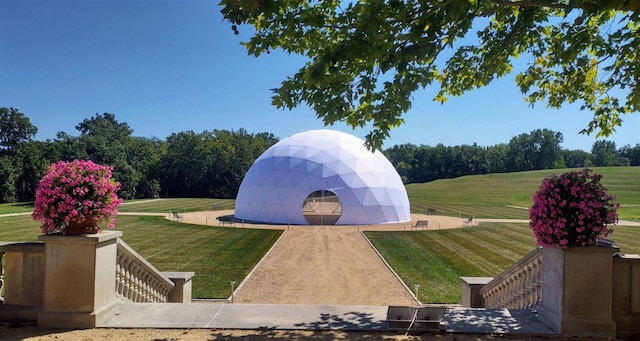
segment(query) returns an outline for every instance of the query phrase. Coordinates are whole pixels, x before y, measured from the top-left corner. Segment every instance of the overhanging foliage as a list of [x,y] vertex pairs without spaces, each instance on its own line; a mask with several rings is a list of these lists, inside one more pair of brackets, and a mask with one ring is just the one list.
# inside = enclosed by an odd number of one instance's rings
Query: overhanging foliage
[[445,103],[449,96],[458,96],[512,72],[515,59],[522,56],[527,59],[527,67],[516,75],[517,85],[529,103],[545,102],[549,107],[558,108],[567,103],[579,103],[582,110],[593,112],[593,118],[581,132],[609,137],[622,122],[621,114],[638,112],[640,101],[638,51],[640,39],[637,10],[640,6],[640,0],[593,1],[587,0],[522,0],[463,1],[393,0],[348,1],[328,0],[221,0],[222,13],[237,34],[239,24],[250,24],[257,30],[252,38],[244,44],[250,54],[257,56],[275,49],[306,56],[310,59],[298,72],[274,90],[273,103],[276,107],[291,109],[303,103],[310,105],[328,126],[340,120],[354,127],[362,127],[372,122],[372,130],[366,137],[369,147],[379,148],[391,129],[404,123],[402,115],[410,109],[414,91],[431,86],[439,87],[434,100]]

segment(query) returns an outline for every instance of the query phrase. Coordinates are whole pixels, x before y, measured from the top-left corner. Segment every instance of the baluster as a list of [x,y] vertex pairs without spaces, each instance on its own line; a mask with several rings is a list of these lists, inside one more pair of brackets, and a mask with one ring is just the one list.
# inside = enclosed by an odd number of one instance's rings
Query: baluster
[[528,286],[530,274],[529,268],[530,267],[527,263],[521,270],[520,297],[519,295],[520,301],[519,299],[518,309],[523,309],[527,306],[529,299],[529,291]]
[[132,262],[130,259],[126,259],[125,266],[125,296],[128,300],[129,302],[133,302],[134,290],[133,285]]
[[0,250],[0,304],[4,304],[4,276],[3,261],[5,252],[1,252]]
[[504,302],[507,290],[507,286],[506,277],[502,282],[501,281],[497,287],[498,293],[496,300],[493,307],[497,308],[502,306],[503,302]]
[[522,287],[522,271],[519,269],[514,275],[514,291],[511,304],[510,303],[510,308],[520,309],[522,307],[520,306],[522,299],[521,301],[521,296],[523,292]]
[[516,286],[517,275],[512,273],[509,277],[508,284],[509,289],[508,290],[508,294],[504,305],[503,308],[512,308],[512,305],[515,304],[515,298],[517,295],[517,284]]
[[150,273],[146,272],[145,271],[144,278],[144,298],[146,302],[154,302],[152,295],[151,297],[150,287],[149,283],[152,277]]
[[527,267],[527,271],[526,294],[526,306],[532,305],[535,300],[536,291],[537,291],[535,279],[535,263],[530,263]]
[[140,302],[140,293],[139,272],[137,263],[133,262],[135,263],[132,263],[132,285],[133,293],[132,298],[133,302]]
[[159,281],[157,277],[155,276],[151,276],[149,283],[149,296],[151,301],[154,302],[161,302],[156,294],[156,289],[158,285]]
[[150,279],[149,287],[150,285],[150,296],[152,301],[155,302],[160,302],[160,299],[158,295],[157,288],[159,284],[159,281],[155,276]]
[[123,296],[124,289],[124,279],[123,260],[123,256],[121,252],[118,252],[117,256],[116,269],[116,293],[121,299],[124,295]]
[[139,265],[138,264],[137,271],[137,287],[138,299],[137,297],[138,302],[146,302],[145,293],[145,284],[144,280],[145,274],[144,269]]
[[517,274],[512,274],[509,276],[508,285],[509,287],[507,296],[503,308],[511,308],[514,303],[515,303],[515,298],[517,295],[517,287],[516,282],[517,278]]
[[526,285],[528,273],[527,270],[527,266],[524,266],[519,272],[519,285],[518,304],[516,308],[518,309],[522,309],[526,306],[527,298],[527,294]]
[[485,295],[483,295],[483,298],[485,302],[485,307],[493,307],[495,303],[496,292],[497,290],[494,286],[493,288],[485,293]]
[[542,299],[542,257],[541,255],[536,259],[538,260],[534,263],[536,271],[535,270],[536,296],[535,294],[536,299],[535,302],[537,303],[541,301]]

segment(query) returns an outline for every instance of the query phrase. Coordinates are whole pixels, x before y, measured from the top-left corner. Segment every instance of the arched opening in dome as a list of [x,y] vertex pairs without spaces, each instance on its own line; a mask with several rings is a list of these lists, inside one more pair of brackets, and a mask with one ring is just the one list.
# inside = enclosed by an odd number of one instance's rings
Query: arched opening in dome
[[302,212],[304,217],[309,224],[310,225],[334,225],[340,217],[342,213],[342,206],[338,196],[333,192],[329,190],[317,190],[308,195],[302,206]]

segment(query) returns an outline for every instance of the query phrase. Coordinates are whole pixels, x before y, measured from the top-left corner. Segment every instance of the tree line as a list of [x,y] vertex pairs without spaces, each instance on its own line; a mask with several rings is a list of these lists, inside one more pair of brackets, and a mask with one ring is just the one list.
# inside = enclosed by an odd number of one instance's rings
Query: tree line
[[477,145],[445,146],[441,144],[434,146],[408,144],[396,145],[384,151],[401,176],[404,183],[421,183],[446,178],[452,178],[467,175],[564,168],[574,168],[598,166],[640,166],[640,143],[633,146],[628,145],[618,149],[614,141],[599,140],[594,143],[590,153],[582,150],[569,150],[559,147],[563,140],[562,133],[546,129],[538,129],[529,133],[525,133],[512,138],[509,142],[487,147]]
[[38,183],[49,165],[60,160],[88,159],[101,164],[112,165],[114,178],[122,184],[119,195],[126,199],[164,197],[198,197],[235,198],[244,175],[255,159],[278,140],[272,133],[249,134],[246,130],[215,130],[198,133],[187,131],[172,134],[164,140],[159,139],[133,136],[133,131],[127,123],[120,122],[110,113],[98,114],[76,125],[78,136],[72,136],[64,132],[58,132],[54,140],[38,141],[33,139],[38,130],[23,113],[14,108],[0,108],[0,202],[21,202],[33,200]]
[[[114,167],[114,177],[123,185],[119,195],[125,199],[165,197],[196,197],[235,198],[241,182],[252,163],[268,148],[279,141],[273,134],[266,132],[252,134],[243,129],[235,130],[215,130],[198,133],[187,131],[172,134],[164,139],[133,136],[133,129],[110,113],[98,114],[79,123],[75,128],[79,133],[73,136],[65,132],[58,132],[55,138],[40,142],[34,139],[38,130],[25,114],[14,108],[0,108],[0,202],[24,202],[33,200],[38,183],[49,165],[60,160],[87,159]],[[633,147],[627,146],[617,149],[614,142],[601,140],[594,143],[591,153],[578,150],[571,151],[560,148],[563,134],[547,130],[537,130],[512,138],[510,142],[489,147],[482,147],[475,144],[449,147],[441,144],[433,146],[406,144],[393,146],[384,152],[407,184],[466,175],[566,167],[628,165],[640,165],[640,144]]]

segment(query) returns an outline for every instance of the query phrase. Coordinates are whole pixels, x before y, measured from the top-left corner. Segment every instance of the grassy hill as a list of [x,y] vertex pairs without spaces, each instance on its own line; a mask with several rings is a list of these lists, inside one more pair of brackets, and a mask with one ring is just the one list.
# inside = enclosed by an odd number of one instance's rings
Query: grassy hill
[[[406,186],[411,204],[411,210],[415,213],[423,213],[428,208],[435,208],[438,214],[458,216],[474,216],[478,218],[499,218],[528,219],[528,213],[527,209],[532,203],[531,196],[538,188],[543,179],[550,174],[559,174],[570,170],[568,169],[548,170],[466,176],[453,179],[445,179],[419,184],[410,184]],[[593,167],[594,172],[603,176],[602,183],[621,205],[619,212],[621,219],[640,221],[640,167]]]

